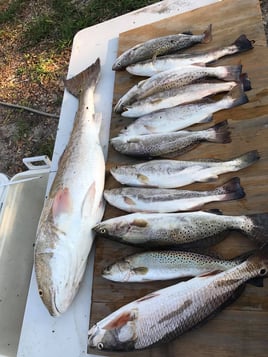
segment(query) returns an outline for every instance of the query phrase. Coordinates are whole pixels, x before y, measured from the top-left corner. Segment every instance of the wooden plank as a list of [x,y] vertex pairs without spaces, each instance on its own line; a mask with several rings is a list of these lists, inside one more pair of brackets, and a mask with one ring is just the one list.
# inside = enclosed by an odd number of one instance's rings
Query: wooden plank
[[[215,113],[213,121],[216,123],[228,119],[233,141],[229,144],[202,144],[197,148],[182,156],[178,159],[217,158],[226,159],[257,148],[261,156],[258,163],[237,173],[246,192],[246,197],[237,201],[208,204],[206,208],[218,208],[227,214],[247,214],[267,211],[268,137],[268,70],[266,41],[258,0],[225,0],[218,3],[120,34],[118,54],[138,43],[154,37],[190,30],[194,33],[201,33],[209,23],[213,23],[213,41],[207,45],[198,45],[188,51],[198,51],[232,43],[243,32],[256,43],[254,50],[220,60],[213,64],[237,64],[240,60],[252,83],[252,90],[247,92],[249,103],[240,107]],[[190,357],[201,356],[256,356],[260,357],[266,355],[268,344],[266,333],[268,322],[268,303],[267,299],[268,285],[267,280],[263,289],[248,285],[239,299],[207,324],[184,335],[173,342],[163,346],[134,353],[139,357],[173,356],[182,353]],[[169,285],[177,281],[157,282],[142,284],[124,284],[108,282],[101,277],[101,270],[107,265],[119,258],[140,250],[140,248],[131,247],[97,236],[90,326],[103,318],[121,306],[152,291]],[[212,248],[212,250],[228,258],[257,247],[250,240],[238,234],[233,233],[224,241]],[[114,93],[114,104],[127,90],[141,79],[123,71],[116,73]],[[110,146],[107,167],[120,163],[131,163],[139,160],[118,154]],[[191,185],[187,188],[202,190],[214,188],[236,175],[230,173],[221,176],[217,182]],[[111,126],[111,137],[116,136],[120,129],[132,120],[113,114]],[[104,219],[125,214],[126,213],[107,205]],[[121,186],[107,173],[106,189]],[[90,354],[98,354],[96,350],[89,349]],[[122,354],[108,353],[109,357]]]

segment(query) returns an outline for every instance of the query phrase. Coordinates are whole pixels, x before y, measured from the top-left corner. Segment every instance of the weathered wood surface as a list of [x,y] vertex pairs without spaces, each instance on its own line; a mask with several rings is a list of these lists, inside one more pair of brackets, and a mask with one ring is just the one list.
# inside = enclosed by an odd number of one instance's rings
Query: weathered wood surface
[[[250,103],[234,109],[222,111],[214,115],[214,123],[228,119],[232,134],[232,142],[228,144],[203,143],[199,147],[180,157],[180,159],[221,158],[227,159],[257,148],[261,156],[260,162],[235,174],[224,174],[216,182],[205,184],[194,184],[187,187],[191,189],[212,189],[234,176],[239,176],[247,197],[237,201],[207,204],[206,208],[218,208],[227,214],[244,214],[262,212],[267,212],[268,186],[267,182],[268,170],[268,53],[258,0],[227,0],[121,34],[119,45],[119,54],[138,43],[158,36],[190,30],[194,33],[201,33],[209,23],[213,23],[213,40],[210,44],[194,46],[190,51],[198,51],[232,43],[243,32],[256,43],[253,50],[217,61],[214,65],[223,64],[235,64],[241,61],[244,71],[248,73],[252,84],[252,90],[247,93]],[[135,353],[138,357],[178,356],[182,354],[190,357],[215,356],[249,356],[262,357],[267,355],[268,345],[267,333],[268,329],[268,280],[263,288],[257,288],[249,284],[240,298],[205,325],[186,334],[166,345]],[[97,236],[90,326],[121,306],[152,291],[171,284],[175,281],[140,284],[118,284],[107,281],[100,276],[102,268],[118,258],[139,250]],[[238,234],[231,234],[227,239],[211,249],[227,258],[257,247],[252,242]],[[124,71],[116,74],[114,94],[114,104],[133,84],[142,79],[130,75]],[[114,164],[135,162],[135,160],[117,153],[110,147],[107,168]],[[111,125],[111,137],[115,136],[122,127],[131,120],[114,114]],[[104,219],[124,214],[125,213],[107,205]],[[121,186],[107,173],[106,188],[111,188]],[[89,353],[98,353],[90,348]],[[123,354],[107,353],[114,356]]]

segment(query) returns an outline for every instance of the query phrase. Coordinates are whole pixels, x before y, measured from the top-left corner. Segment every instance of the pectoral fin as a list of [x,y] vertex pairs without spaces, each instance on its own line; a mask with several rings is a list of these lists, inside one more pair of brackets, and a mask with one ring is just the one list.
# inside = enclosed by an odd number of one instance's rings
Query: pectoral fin
[[63,213],[70,213],[72,210],[72,202],[69,190],[66,186],[66,188],[62,188],[58,190],[55,196],[52,207],[53,218],[55,219],[60,215]]

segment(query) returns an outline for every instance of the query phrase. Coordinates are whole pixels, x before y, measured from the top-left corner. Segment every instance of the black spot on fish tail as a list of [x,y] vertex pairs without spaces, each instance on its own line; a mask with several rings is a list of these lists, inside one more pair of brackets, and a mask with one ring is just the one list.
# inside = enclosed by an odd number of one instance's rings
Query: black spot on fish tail
[[268,242],[268,213],[262,213],[260,214],[254,214],[246,216],[246,220],[244,225],[241,228],[242,233],[253,239],[256,243],[260,245],[267,244]]
[[254,41],[250,41],[246,36],[247,35],[243,34],[239,36],[232,45],[235,45],[237,48],[239,52],[241,52],[249,50],[253,48]]

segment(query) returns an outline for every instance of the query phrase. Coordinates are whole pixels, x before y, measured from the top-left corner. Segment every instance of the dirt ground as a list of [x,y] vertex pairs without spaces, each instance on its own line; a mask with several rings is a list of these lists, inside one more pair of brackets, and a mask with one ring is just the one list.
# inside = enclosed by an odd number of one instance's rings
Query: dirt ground
[[[30,53],[22,53],[20,49],[20,30],[36,11],[36,1],[29,1],[29,6],[22,16],[20,23],[3,25],[0,31],[1,38],[0,45],[0,101],[28,106],[49,113],[59,115],[64,88],[62,79],[66,76],[70,56],[71,48],[66,48],[60,52],[48,53],[45,44],[35,46]],[[0,104],[0,148],[1,152],[0,171],[10,176],[25,170],[22,158],[45,154],[52,157],[54,143],[57,131],[58,119],[37,114],[22,110],[13,109]],[[260,0],[263,16],[263,22],[267,38],[268,38],[268,0]],[[6,6],[0,4],[0,12]]]

